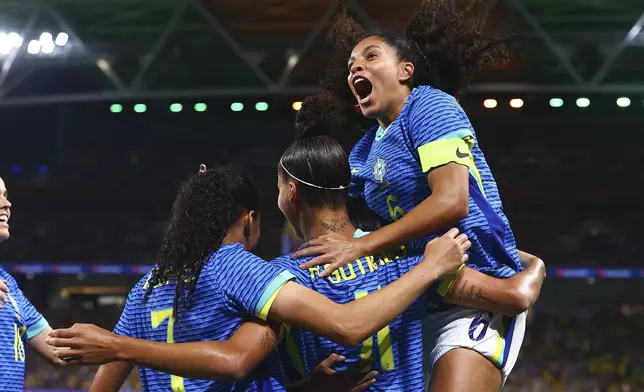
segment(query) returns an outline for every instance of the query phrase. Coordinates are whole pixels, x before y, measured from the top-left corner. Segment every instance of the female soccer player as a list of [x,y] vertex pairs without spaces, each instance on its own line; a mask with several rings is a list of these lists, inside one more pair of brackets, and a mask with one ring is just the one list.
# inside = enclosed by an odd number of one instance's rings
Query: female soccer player
[[[218,167],[195,175],[181,188],[173,206],[169,224],[155,268],[142,279],[131,291],[121,318],[115,328],[115,333],[122,336],[169,343],[225,340],[231,338],[244,320],[255,317],[307,329],[345,345],[356,345],[382,328],[412,303],[439,277],[459,266],[469,245],[465,236],[458,236],[455,229],[428,246],[423,261],[393,284],[376,293],[347,304],[340,305],[313,291],[292,282],[293,275],[284,269],[266,262],[247,251],[255,246],[259,238],[258,191],[246,177],[229,167]],[[162,373],[165,368],[156,366],[156,370],[139,368],[142,381],[146,389],[199,390],[241,390],[261,388],[283,390],[278,360],[265,361],[252,375],[238,382],[196,380],[202,378],[198,365],[190,361],[190,352],[186,350],[166,355],[183,366],[176,376]],[[133,365],[122,361],[101,367],[93,384],[92,391],[117,391]],[[255,351],[266,351],[279,336],[279,326],[264,326],[265,332],[257,335],[269,338],[254,346]],[[143,362],[153,364],[170,345],[159,344],[157,350],[135,351],[140,355],[149,355]],[[230,370],[234,363],[225,363],[227,358],[223,355],[214,359],[222,363],[218,379],[241,374]],[[72,358],[79,344],[77,336],[66,341],[71,349],[57,353],[62,358]],[[110,345],[117,346],[121,342],[136,348],[136,340],[111,339]],[[124,349],[118,359],[125,361],[131,359]],[[194,378],[185,379],[178,375]]]
[[[338,143],[327,137],[314,137],[299,139],[289,147],[280,160],[278,182],[280,191],[279,206],[300,235],[307,240],[333,231],[351,237],[357,232],[350,221],[347,210],[348,188],[336,185],[343,182],[348,184],[350,173],[346,155]],[[370,346],[374,348],[367,364],[380,372],[379,380],[371,389],[375,391],[404,391],[424,388],[422,369],[422,316],[425,312],[424,300],[420,298],[391,323],[358,347],[346,348],[306,331],[292,329],[287,340],[287,354],[280,359],[290,357],[293,361],[283,361],[296,380],[312,372],[315,365],[330,352],[341,352],[349,365],[367,354],[366,347]],[[356,297],[355,293],[367,293],[396,280],[420,261],[422,255],[413,256],[413,245],[399,249],[390,255],[383,254],[355,261],[348,269],[342,269],[329,279],[317,279],[319,269],[299,270],[299,262],[290,261],[289,254],[272,262],[297,276],[298,283],[317,291],[338,303],[348,303]],[[460,272],[459,278],[479,288],[477,292],[486,298],[486,302],[474,302],[474,298],[460,297],[451,289],[446,298],[446,302],[478,305],[487,310],[516,314],[521,312],[537,298],[543,275],[539,270],[539,263],[534,262],[527,271],[502,281],[467,268]],[[215,345],[223,342],[166,345],[166,349],[176,351],[177,358],[173,360],[171,355],[159,354],[156,346],[138,346],[138,354],[126,355],[132,361],[175,373],[183,371],[182,363],[190,364],[192,370],[211,380],[222,373],[218,365]],[[85,326],[77,326],[63,333],[83,340],[78,351],[84,351],[71,356],[92,362],[112,360],[124,356],[115,352],[121,344],[112,344],[108,332]],[[240,356],[253,356],[262,336],[259,330],[248,329],[243,339],[235,335],[231,339],[237,342],[232,350],[241,351]],[[106,345],[97,352],[90,346],[100,346],[101,340]],[[270,339],[276,347],[278,339]],[[127,351],[134,354],[135,349],[131,347]],[[384,342],[388,342],[392,347],[387,349]],[[267,356],[270,351],[259,354]],[[64,340],[59,344],[70,344]]]
[[[504,213],[497,188],[468,118],[453,96],[467,84],[486,63],[503,53],[496,39],[484,39],[481,22],[473,13],[476,7],[461,11],[454,0],[423,1],[421,8],[408,25],[403,35],[364,31],[356,22],[345,16],[338,18],[331,31],[346,65],[342,72],[332,67],[324,86],[342,102],[341,108],[350,116],[350,107],[356,104],[363,116],[378,122],[353,148],[350,157],[352,173],[352,194],[365,200],[368,206],[389,224],[361,238],[349,239],[335,235],[325,236],[308,242],[293,257],[321,254],[303,267],[330,263],[323,276],[359,257],[418,239],[432,239],[432,234],[456,225],[472,239],[469,266],[494,277],[509,277],[522,269],[514,237]],[[516,361],[525,329],[525,314],[508,319],[501,315],[461,308],[435,309],[425,322],[427,372],[431,374],[432,390],[498,391]],[[347,118],[349,129],[356,119]]]
[[[0,378],[3,391],[23,391],[24,387],[26,350],[27,345],[33,349],[46,360],[56,367],[63,366],[64,362],[54,355],[54,350],[45,341],[51,329],[47,321],[34,307],[24,295],[11,275],[0,267],[0,300],[4,305],[0,306]],[[12,205],[8,199],[8,193],[4,181],[0,177],[0,243],[5,241],[10,237],[9,226]]]

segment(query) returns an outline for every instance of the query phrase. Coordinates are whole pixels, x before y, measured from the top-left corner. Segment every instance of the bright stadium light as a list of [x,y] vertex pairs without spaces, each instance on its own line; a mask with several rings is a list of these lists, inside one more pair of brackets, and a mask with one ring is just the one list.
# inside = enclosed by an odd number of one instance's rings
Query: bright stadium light
[[183,109],[183,108],[182,104],[178,103],[174,103],[170,105],[170,111],[174,113],[178,113],[182,111]]
[[524,102],[522,99],[518,98],[515,98],[510,100],[510,106],[513,108],[520,108],[524,106]]
[[302,108],[302,102],[300,101],[296,101],[292,103],[292,106],[293,110],[298,111]]
[[581,108],[585,108],[589,106],[590,105],[590,101],[588,98],[582,97],[580,99],[579,97],[576,101],[577,106]]
[[619,97],[616,102],[618,106],[624,108],[630,106],[631,102],[630,98],[626,97]]
[[562,107],[564,103],[563,99],[559,98],[551,98],[549,102],[550,106],[556,108]]
[[137,113],[143,113],[147,110],[147,106],[144,104],[138,104],[134,105],[134,111]]
[[23,39],[19,34],[15,32],[12,32],[8,34],[8,38],[10,43],[13,48],[20,48],[23,42]]
[[230,107],[232,111],[237,112],[243,111],[244,107],[243,103],[237,102],[233,102]]
[[489,109],[496,108],[498,104],[498,102],[494,99],[485,99],[483,103],[483,105],[484,107]]
[[207,105],[204,103],[196,103],[194,106],[194,110],[197,112],[205,112],[207,109]]
[[27,50],[29,54],[35,55],[39,53],[41,49],[41,45],[40,41],[36,40],[31,40],[28,45],[28,46]]
[[53,37],[51,33],[47,32],[43,32],[40,36],[40,42],[43,43],[51,41],[53,42]]
[[12,47],[9,36],[5,33],[4,32],[0,32],[0,54],[6,55],[10,53],[12,49]]
[[41,43],[42,47],[41,48],[42,52],[46,54],[52,54],[55,48],[55,45],[53,41],[46,41]]
[[69,39],[68,33],[60,32],[57,36],[55,40],[55,44],[59,46],[65,46],[67,43]]
[[268,108],[268,104],[265,102],[257,102],[255,106],[255,109],[258,111],[266,111]]
[[120,104],[112,104],[110,107],[110,111],[113,113],[121,113],[123,109],[123,106]]

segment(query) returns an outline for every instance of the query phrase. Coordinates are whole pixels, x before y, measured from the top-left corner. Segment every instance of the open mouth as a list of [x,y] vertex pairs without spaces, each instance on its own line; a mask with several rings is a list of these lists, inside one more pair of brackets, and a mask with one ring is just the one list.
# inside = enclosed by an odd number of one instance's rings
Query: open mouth
[[8,215],[3,215],[5,214],[1,215],[0,216],[0,224],[7,224],[9,219]]
[[358,76],[353,79],[353,84],[355,91],[358,96],[359,103],[365,103],[368,99],[373,89],[372,83],[367,79],[361,76]]

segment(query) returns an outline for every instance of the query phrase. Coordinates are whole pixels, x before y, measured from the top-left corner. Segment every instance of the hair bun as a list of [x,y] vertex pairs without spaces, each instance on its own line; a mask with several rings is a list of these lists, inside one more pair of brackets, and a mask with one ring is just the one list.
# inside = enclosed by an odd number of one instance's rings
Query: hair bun
[[303,102],[301,107],[296,116],[295,124],[296,138],[315,136],[334,136],[341,132],[345,115],[343,107],[341,103],[336,97],[326,92],[307,97]]

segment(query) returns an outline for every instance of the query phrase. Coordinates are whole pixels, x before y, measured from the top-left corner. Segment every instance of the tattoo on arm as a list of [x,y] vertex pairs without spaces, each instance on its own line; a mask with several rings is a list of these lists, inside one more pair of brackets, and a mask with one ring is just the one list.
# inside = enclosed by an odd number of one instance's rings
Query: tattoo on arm
[[474,284],[469,284],[468,280],[458,277],[452,286],[450,290],[450,294],[454,296],[458,301],[471,301],[475,302],[480,301],[490,301],[483,293],[481,288],[477,288]]
[[269,349],[275,346],[275,342],[276,340],[274,336],[273,335],[272,331],[267,331],[264,336],[261,343],[262,348]]
[[326,230],[333,232],[339,232],[343,231],[345,227],[351,223],[349,219],[345,217],[346,218],[333,218],[325,221],[321,220],[320,221],[321,226]]

